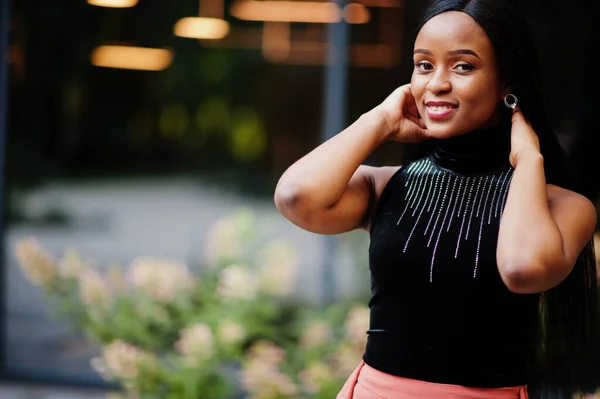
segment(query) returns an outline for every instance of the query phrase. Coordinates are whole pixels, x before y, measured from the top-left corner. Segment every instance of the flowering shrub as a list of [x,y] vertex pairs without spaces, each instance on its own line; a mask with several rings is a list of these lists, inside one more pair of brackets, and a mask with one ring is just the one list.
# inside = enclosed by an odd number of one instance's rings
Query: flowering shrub
[[257,233],[257,227],[250,211],[240,211],[233,216],[218,221],[212,228],[205,243],[203,261],[195,270],[177,260],[146,257],[135,258],[128,267],[100,267],[84,260],[72,249],[57,258],[49,253],[32,237],[17,244],[16,255],[26,277],[55,301],[58,315],[67,319],[77,328],[102,345],[100,356],[91,360],[92,367],[105,378],[120,383],[128,397],[182,399],[229,398],[240,388],[252,399],[333,398],[358,363],[364,350],[369,310],[363,306],[336,306],[325,309],[305,309],[292,301],[291,295],[295,287],[298,259],[294,249],[283,241],[262,239]]
[[369,321],[369,311],[367,307],[361,305],[352,307],[348,310],[346,306],[335,306],[322,310],[310,310],[299,316],[296,322],[301,326],[296,340],[280,346],[268,341],[260,341],[253,344],[243,360],[241,375],[241,382],[250,399],[290,399],[303,398],[326,399],[335,398],[345,381],[357,366],[361,359],[366,342],[366,332]]

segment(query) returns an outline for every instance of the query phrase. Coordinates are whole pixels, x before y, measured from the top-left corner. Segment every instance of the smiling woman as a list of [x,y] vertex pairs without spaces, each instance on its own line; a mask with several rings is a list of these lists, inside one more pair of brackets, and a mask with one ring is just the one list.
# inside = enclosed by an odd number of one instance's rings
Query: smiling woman
[[[316,233],[335,234],[362,227],[370,232],[371,310],[369,335],[363,361],[348,380],[337,399],[406,398],[526,398],[529,384],[543,390],[570,394],[581,389],[585,355],[596,317],[596,272],[591,238],[596,224],[596,211],[590,200],[579,194],[546,114],[533,42],[519,13],[505,0],[434,0],[427,9],[414,44],[414,67],[410,84],[398,88],[378,106],[361,116],[355,123],[296,162],[281,176],[275,194],[275,203],[284,216],[302,228]],[[418,144],[417,155],[407,159],[401,167],[369,167],[360,164],[382,143],[388,140]]]
[[[471,132],[476,128],[497,125],[500,119],[500,109],[497,101],[509,92],[506,83],[501,80],[495,53],[490,40],[481,26],[466,13],[454,11],[440,14],[434,17],[420,30],[415,43],[414,57],[415,69],[411,82],[411,90],[416,102],[419,113],[424,119],[427,125],[427,135],[434,138],[444,138]],[[451,44],[448,43],[448,37],[452,38]]]

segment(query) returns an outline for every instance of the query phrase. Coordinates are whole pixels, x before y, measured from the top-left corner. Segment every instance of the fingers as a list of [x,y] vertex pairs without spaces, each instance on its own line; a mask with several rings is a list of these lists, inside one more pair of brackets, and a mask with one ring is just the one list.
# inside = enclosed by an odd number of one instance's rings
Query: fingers
[[426,129],[426,125],[424,121],[422,119],[413,117],[410,116],[410,117],[405,118],[407,119],[411,122],[418,126],[418,127],[422,129]]
[[400,86],[398,90],[403,94],[403,96],[404,102],[409,103],[414,102],[414,98],[411,91],[410,84],[405,84],[407,85]]
[[420,125],[420,121],[422,121],[417,117],[409,113],[404,116],[405,120],[406,119],[418,126]]
[[398,87],[397,91],[400,92],[400,105],[402,109],[403,116],[408,120],[413,123],[421,129],[426,129],[425,124],[420,115],[411,88],[411,84],[409,83]]
[[407,84],[400,87],[403,95],[401,102],[403,108],[406,112],[406,116],[412,116],[416,120],[421,119],[418,110],[416,102],[411,90],[410,85],[411,84]]
[[517,106],[513,111],[512,120],[512,128],[511,130],[513,139],[518,136],[520,139],[524,139],[535,147],[539,149],[539,139],[536,133],[533,129],[531,125],[522,112]]
[[512,118],[512,124],[515,125],[528,125],[528,124],[522,112],[518,106],[513,109]]

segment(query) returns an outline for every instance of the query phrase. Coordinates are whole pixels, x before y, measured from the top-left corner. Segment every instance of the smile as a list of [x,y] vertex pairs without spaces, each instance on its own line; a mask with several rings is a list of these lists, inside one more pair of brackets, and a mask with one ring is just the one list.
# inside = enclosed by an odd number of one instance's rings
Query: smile
[[434,119],[445,119],[449,117],[457,111],[458,107],[453,105],[427,105],[427,114],[429,118]]

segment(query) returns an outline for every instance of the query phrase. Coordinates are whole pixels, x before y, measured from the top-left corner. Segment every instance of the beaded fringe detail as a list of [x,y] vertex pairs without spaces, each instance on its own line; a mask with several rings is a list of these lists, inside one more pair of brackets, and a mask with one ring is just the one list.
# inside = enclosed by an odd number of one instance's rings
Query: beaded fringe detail
[[425,225],[424,235],[428,235],[427,248],[433,246],[429,278],[432,283],[435,258],[438,245],[444,233],[448,233],[453,223],[460,224],[458,236],[443,238],[456,240],[454,257],[458,258],[462,242],[477,239],[476,251],[474,260],[473,279],[477,276],[481,240],[485,227],[495,221],[500,222],[514,171],[512,167],[494,174],[481,176],[463,176],[438,168],[428,157],[411,164],[406,171],[405,190],[405,208],[398,219],[397,226],[403,219],[410,218],[414,219],[414,224],[403,247],[403,252],[407,251],[417,227]]

